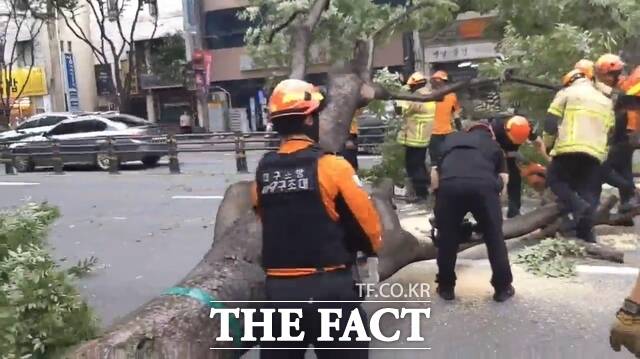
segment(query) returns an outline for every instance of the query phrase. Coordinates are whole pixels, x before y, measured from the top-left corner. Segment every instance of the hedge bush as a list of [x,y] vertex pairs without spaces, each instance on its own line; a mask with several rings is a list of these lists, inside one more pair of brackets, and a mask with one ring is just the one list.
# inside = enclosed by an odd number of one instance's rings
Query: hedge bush
[[46,249],[46,236],[48,227],[59,215],[58,210],[46,204],[29,204],[17,209],[0,211],[0,359],[27,358],[53,358],[64,349],[81,341],[94,337],[97,333],[97,322],[92,312],[73,286],[74,276],[67,271],[60,269]]

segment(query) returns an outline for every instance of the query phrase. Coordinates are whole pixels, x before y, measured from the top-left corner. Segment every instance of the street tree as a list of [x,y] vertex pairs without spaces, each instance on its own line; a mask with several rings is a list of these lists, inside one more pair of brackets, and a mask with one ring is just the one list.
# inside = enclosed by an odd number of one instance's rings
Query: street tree
[[24,91],[28,86],[35,63],[35,48],[37,39],[48,17],[45,0],[26,2],[18,0],[5,0],[0,2],[0,72],[1,76],[0,89],[0,124],[8,124],[11,111],[18,102],[22,99]]
[[[58,16],[63,19],[66,25],[73,35],[87,45],[91,50],[96,60],[102,65],[110,65],[112,70],[112,87],[115,91],[114,101],[120,111],[125,112],[129,111],[132,88],[135,73],[133,69],[136,49],[135,44],[142,36],[151,41],[155,36],[158,26],[157,6],[155,2],[147,0],[47,0]],[[143,18],[148,19],[150,15],[152,25],[142,29],[141,23]],[[83,20],[84,12],[89,12],[90,22],[88,26]]]
[[[394,37],[410,30],[441,27],[453,18],[459,7],[455,2],[447,0],[389,1],[349,0],[288,1],[268,0],[251,0],[241,17],[254,25],[246,33],[245,41],[253,60],[267,68],[277,69],[272,74],[282,76],[286,74],[291,78],[303,79],[314,62],[317,53],[323,52],[330,66],[327,89],[328,95],[327,105],[320,115],[321,145],[329,151],[338,152],[344,142],[351,119],[356,108],[375,99],[418,99],[425,100],[429,98],[389,90],[372,80],[373,56],[377,47]],[[432,94],[430,98],[437,98],[444,93],[468,85],[464,83]]]
[[[569,71],[578,60],[585,58],[595,61],[597,57],[606,52],[620,53],[630,61],[639,61],[636,47],[640,34],[640,29],[637,25],[640,21],[640,3],[635,0],[573,0],[551,1],[476,0],[475,6],[482,9],[495,9],[497,14],[496,31],[502,35],[498,50],[504,57],[484,69],[485,74],[499,75],[507,68],[515,69],[518,76],[560,85],[561,76]],[[518,105],[522,111],[540,119],[554,95],[551,91],[506,84],[503,88],[503,98],[509,103]]]

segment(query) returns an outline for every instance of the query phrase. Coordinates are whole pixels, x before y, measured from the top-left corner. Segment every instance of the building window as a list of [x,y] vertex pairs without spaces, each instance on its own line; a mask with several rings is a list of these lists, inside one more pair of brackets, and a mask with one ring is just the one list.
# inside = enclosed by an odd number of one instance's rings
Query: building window
[[29,1],[30,0],[16,0],[14,4],[16,10],[21,11],[26,11],[30,8]]
[[207,12],[205,18],[205,36],[208,49],[217,49],[239,47],[244,46],[244,36],[247,30],[251,25],[249,21],[240,20],[237,16],[239,12],[244,8],[234,8],[215,11]]
[[33,41],[28,40],[26,41],[18,41],[15,46],[16,46],[16,64],[20,67],[29,67],[35,62],[33,57],[34,53],[33,45]]

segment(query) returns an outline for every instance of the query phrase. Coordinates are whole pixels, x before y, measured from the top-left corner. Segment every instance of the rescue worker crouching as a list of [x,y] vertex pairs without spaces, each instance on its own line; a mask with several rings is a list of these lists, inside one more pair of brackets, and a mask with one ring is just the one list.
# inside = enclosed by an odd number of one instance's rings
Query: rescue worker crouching
[[454,289],[456,282],[455,266],[459,244],[463,239],[463,220],[466,214],[470,212],[478,224],[478,230],[483,234],[493,274],[490,282],[495,290],[494,301],[503,302],[516,294],[512,284],[513,279],[502,229],[502,212],[500,197],[508,179],[504,154],[497,143],[490,125],[482,122],[474,125],[466,132],[458,132],[447,137],[442,148],[442,155],[432,173],[432,188],[436,190],[435,222],[438,229],[437,278],[437,292],[444,300],[453,300],[455,296]]
[[[542,142],[532,130],[532,126],[526,117],[516,115],[509,118],[495,118],[491,120],[491,126],[496,138],[497,142],[505,153],[506,157],[509,179],[507,187],[508,199],[508,206],[507,217],[510,218],[520,215],[521,203],[522,178],[518,164],[519,150],[520,146],[528,140]],[[537,145],[540,151],[545,151],[543,146]]]
[[[321,347],[360,348],[364,350],[321,350],[315,354],[320,358],[368,358],[368,343],[346,342],[318,342],[320,317],[317,309],[323,307],[343,309],[340,332],[344,330],[350,312],[356,308],[366,318],[358,302],[359,298],[351,270],[358,250],[372,255],[381,247],[381,227],[378,215],[366,192],[360,187],[360,183],[351,165],[341,157],[328,154],[318,147],[319,119],[318,114],[323,103],[323,96],[313,85],[299,80],[285,80],[276,87],[269,101],[270,119],[283,140],[278,151],[267,153],[260,162],[256,171],[255,208],[262,221],[263,235],[262,264],[266,273],[266,296],[268,301],[316,301],[302,304],[303,315],[299,329],[305,332],[304,342],[268,342],[265,347],[301,348],[299,350],[286,350],[286,358],[303,358],[307,346]],[[283,350],[261,350],[261,358],[283,358]],[[281,329],[279,321],[273,320],[273,335],[278,337]],[[300,303],[273,303],[277,308],[301,306]],[[326,303],[326,301],[352,301],[352,303]]]
[[[429,180],[427,171],[426,160],[427,149],[431,138],[432,129],[435,117],[436,106],[436,102],[421,102],[399,101],[395,110],[402,115],[404,122],[397,136],[397,142],[405,147],[405,167],[407,174],[411,181],[416,197],[408,199],[408,202],[426,202],[428,195]],[[427,95],[430,91],[425,87],[427,82],[422,73],[416,72],[408,79],[407,84],[412,92]]]
[[550,152],[552,160],[547,172],[547,182],[550,189],[557,197],[562,212],[567,220],[562,229],[566,233],[589,242],[595,242],[595,235],[593,231],[595,209],[598,205],[601,188],[601,166],[607,155],[609,135],[614,123],[613,104],[611,100],[596,89],[591,81],[579,70],[572,70],[569,85],[557,93],[549,108],[544,127],[544,138],[546,147],[554,149]]

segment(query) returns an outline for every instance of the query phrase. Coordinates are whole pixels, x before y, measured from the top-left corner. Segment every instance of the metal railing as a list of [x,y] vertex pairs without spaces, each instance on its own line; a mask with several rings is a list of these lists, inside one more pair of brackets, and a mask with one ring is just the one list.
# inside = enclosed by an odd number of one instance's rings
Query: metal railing
[[[268,151],[277,149],[280,141],[275,132],[213,132],[213,133],[179,134],[132,136],[97,136],[89,138],[65,140],[25,141],[5,141],[0,143],[0,165],[4,164],[6,175],[13,175],[17,172],[15,166],[16,161],[26,158],[30,160],[35,157],[45,157],[51,165],[55,174],[63,174],[64,156],[95,156],[98,162],[98,155],[102,155],[100,160],[108,160],[108,172],[112,174],[119,174],[119,165],[122,160],[127,160],[127,155],[138,155],[142,153],[136,146],[141,145],[145,147],[143,153],[156,157],[169,156],[169,170],[171,174],[180,174],[179,153],[235,152],[237,173],[248,173],[247,160],[247,151]],[[364,150],[377,148],[384,140],[386,130],[385,126],[360,127],[362,133],[358,137],[360,142],[359,149]],[[376,130],[381,133],[366,134],[370,130]],[[33,149],[37,151],[26,152],[25,148]]]

